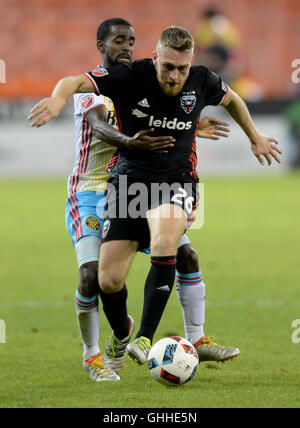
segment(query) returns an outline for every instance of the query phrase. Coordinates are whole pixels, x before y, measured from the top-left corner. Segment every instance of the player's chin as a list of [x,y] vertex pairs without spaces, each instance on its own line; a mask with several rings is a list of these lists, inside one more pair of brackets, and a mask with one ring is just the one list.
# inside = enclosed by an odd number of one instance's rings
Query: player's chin
[[117,63],[121,64],[125,63],[129,63],[131,62],[131,58],[127,57],[118,57],[117,59]]
[[174,86],[167,86],[164,91],[165,95],[174,97],[174,96],[178,95],[178,94],[181,90],[182,89],[181,86],[177,85],[172,85]]

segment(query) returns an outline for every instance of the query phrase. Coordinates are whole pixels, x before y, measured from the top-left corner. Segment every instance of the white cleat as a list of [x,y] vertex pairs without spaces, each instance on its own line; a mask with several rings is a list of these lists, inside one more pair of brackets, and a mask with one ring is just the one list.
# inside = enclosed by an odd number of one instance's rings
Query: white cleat
[[115,372],[117,375],[121,371],[124,365],[125,361],[125,356],[126,348],[132,336],[135,327],[135,323],[132,317],[128,315],[129,321],[129,333],[127,337],[121,340],[120,340],[113,334],[112,334],[106,347],[104,353],[104,361],[105,365]]
[[106,381],[118,381],[121,379],[120,378],[115,372],[105,365],[103,361],[103,357],[101,353],[98,353],[98,354],[90,358],[83,361],[83,367],[85,370],[89,375],[91,379],[97,382]]

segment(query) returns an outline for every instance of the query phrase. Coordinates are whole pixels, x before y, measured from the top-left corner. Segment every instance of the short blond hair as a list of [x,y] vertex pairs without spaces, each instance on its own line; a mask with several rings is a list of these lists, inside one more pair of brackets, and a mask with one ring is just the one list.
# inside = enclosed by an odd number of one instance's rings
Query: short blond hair
[[180,51],[190,50],[194,49],[194,41],[193,37],[190,32],[183,28],[174,26],[169,26],[164,30],[159,39],[158,44],[164,47],[169,47],[175,50]]

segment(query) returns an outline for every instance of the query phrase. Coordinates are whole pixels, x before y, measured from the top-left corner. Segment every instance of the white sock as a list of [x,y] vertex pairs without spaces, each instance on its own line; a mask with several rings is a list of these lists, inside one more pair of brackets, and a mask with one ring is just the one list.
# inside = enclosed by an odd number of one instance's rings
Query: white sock
[[83,358],[87,359],[99,353],[100,351],[98,343],[99,339],[99,316],[98,295],[88,298],[84,297],[79,294],[78,290],[76,290],[75,304],[76,310],[76,314],[78,322],[82,340],[83,346]]
[[205,285],[202,280],[201,271],[189,274],[182,274],[177,271],[176,274],[176,283],[177,295],[182,308],[183,319],[186,339],[190,341],[194,345],[200,338],[204,336],[205,308]]

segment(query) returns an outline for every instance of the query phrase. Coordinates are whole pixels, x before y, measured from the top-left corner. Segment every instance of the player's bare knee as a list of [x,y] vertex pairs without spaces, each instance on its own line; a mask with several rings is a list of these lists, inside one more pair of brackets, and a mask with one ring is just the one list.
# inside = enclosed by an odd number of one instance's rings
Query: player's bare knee
[[177,270],[181,273],[193,273],[199,271],[199,260],[197,252],[194,250],[190,244],[186,244],[179,248],[177,254]]
[[151,253],[154,254],[164,256],[172,255],[172,254],[176,253],[177,242],[176,241],[173,237],[168,234],[162,234],[160,235],[154,236],[151,240]]
[[104,293],[111,294],[115,293],[121,290],[124,284],[124,278],[123,278],[116,272],[111,273],[103,271],[99,271],[99,284],[101,289]]
[[88,262],[90,263],[83,264],[80,268],[80,280],[78,288],[79,293],[83,296],[86,297],[91,297],[98,293],[98,286],[99,288],[98,279],[98,262]]

